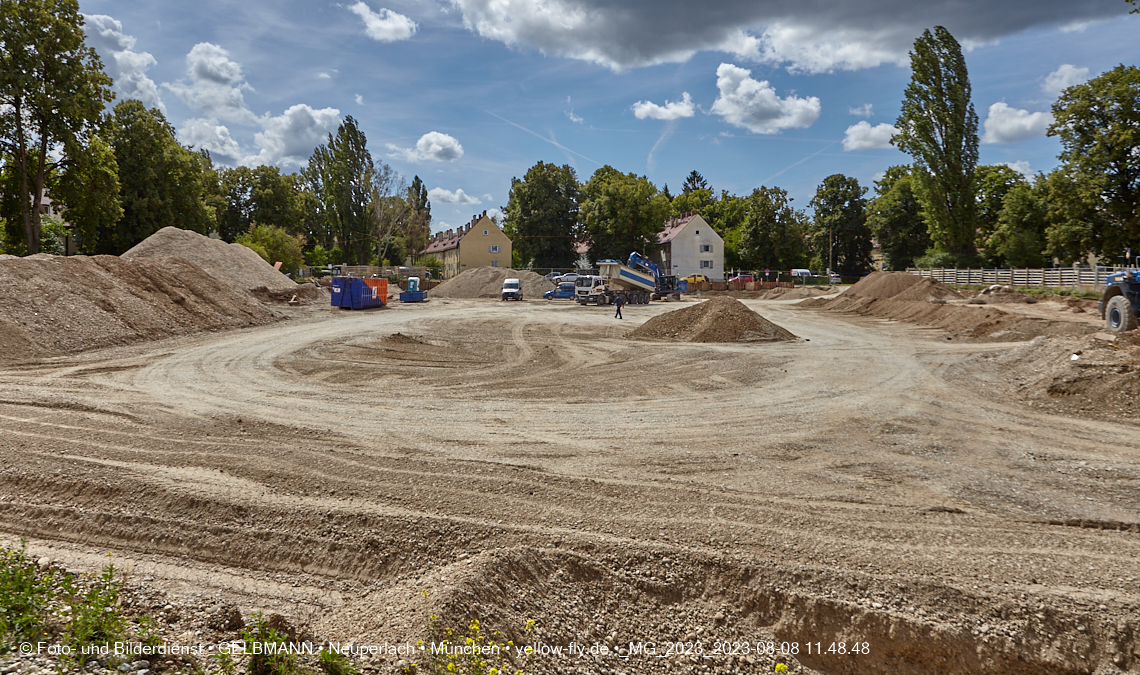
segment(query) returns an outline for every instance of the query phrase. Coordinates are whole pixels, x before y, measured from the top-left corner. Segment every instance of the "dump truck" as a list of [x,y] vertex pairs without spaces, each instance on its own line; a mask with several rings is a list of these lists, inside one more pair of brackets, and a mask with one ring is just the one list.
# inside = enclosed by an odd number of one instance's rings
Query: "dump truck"
[[676,277],[663,274],[657,265],[637,252],[632,252],[625,264],[617,260],[598,260],[599,274],[579,278],[576,282],[578,302],[583,305],[592,303],[600,305],[612,304],[618,296],[623,296],[625,304],[643,304],[673,295],[679,298]]
[[1109,332],[1118,333],[1136,329],[1140,320],[1140,270],[1129,270],[1108,275],[1105,280],[1106,288],[1098,307],[1099,314],[1106,321],[1106,328]]

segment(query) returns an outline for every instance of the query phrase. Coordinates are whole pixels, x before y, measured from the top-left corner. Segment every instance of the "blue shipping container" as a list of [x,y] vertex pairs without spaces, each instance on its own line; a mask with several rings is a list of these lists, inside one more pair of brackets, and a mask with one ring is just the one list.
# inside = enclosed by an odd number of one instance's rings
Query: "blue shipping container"
[[332,280],[331,297],[331,305],[347,309],[360,309],[385,306],[384,300],[375,288],[365,283],[363,279],[348,277],[337,277]]

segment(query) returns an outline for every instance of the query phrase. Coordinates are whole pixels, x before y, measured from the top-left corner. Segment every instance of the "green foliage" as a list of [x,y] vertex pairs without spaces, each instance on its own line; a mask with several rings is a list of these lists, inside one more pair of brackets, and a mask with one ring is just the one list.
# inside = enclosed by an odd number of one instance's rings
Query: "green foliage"
[[540,161],[530,168],[522,180],[513,177],[506,210],[506,233],[512,240],[512,254],[518,253],[519,261],[539,267],[572,267],[577,257],[575,245],[579,235],[577,228],[579,209],[579,184],[574,169],[568,165],[558,166]]
[[330,261],[330,256],[329,251],[319,244],[316,244],[304,255],[305,263],[311,266],[323,267],[329,265]]
[[50,571],[39,573],[34,564],[26,555],[26,540],[21,540],[18,548],[5,545],[0,549],[0,617],[0,654],[7,653],[17,642],[34,641],[43,636],[44,622],[47,616],[48,608],[54,598],[54,573]]
[[1001,267],[1035,268],[1044,266],[1045,231],[1047,226],[1048,210],[1045,191],[1047,182],[1040,180],[1041,186],[1032,187],[1024,180],[1013,185],[1005,195],[997,226],[985,243],[987,251]]
[[1103,203],[1100,198],[1100,179],[1082,173],[1068,171],[1068,167],[1062,166],[1038,180],[1044,182],[1047,192],[1048,214],[1048,226],[1046,232],[1046,253],[1067,265],[1084,258],[1091,252],[1099,252],[1105,249],[1104,239],[1112,227],[1103,208]]
[[1082,191],[1092,192],[1100,204],[1098,210],[1105,225],[1093,238],[1086,238],[1088,247],[1080,253],[1092,252],[1116,260],[1127,248],[1140,251],[1140,113],[1140,68],[1121,65],[1089,81],[1066,89],[1053,106],[1054,121],[1048,135],[1060,137],[1063,148],[1060,158],[1065,172]]
[[646,177],[621,173],[607,165],[597,170],[583,188],[579,216],[586,229],[590,242],[590,256],[593,261],[609,258],[624,260],[630,252],[637,251],[649,257],[653,256],[659,248],[657,236],[668,218],[671,204]]
[[699,214],[724,240],[725,268],[736,268],[744,266],[740,251],[741,231],[747,216],[748,200],[722,191],[719,199],[714,196],[712,190],[699,188],[676,196],[672,201],[672,214],[678,217],[690,212]]
[[318,658],[318,667],[327,675],[353,675],[358,671],[348,658],[343,655],[333,651],[321,649]]
[[977,242],[979,246],[989,248],[986,242],[998,227],[998,223],[1004,204],[1005,196],[1016,186],[1029,184],[1022,175],[1005,165],[982,165],[975,169],[975,184],[977,208]]
[[[292,675],[298,672],[297,658],[295,653],[289,653],[287,649],[279,649],[276,645],[287,646],[288,636],[279,631],[273,624],[272,620],[267,620],[260,612],[252,615],[253,627],[243,630],[241,635],[246,647],[245,651],[250,654],[247,670],[248,675]],[[253,646],[254,643],[259,643],[263,646],[256,651]]]
[[868,226],[878,242],[887,269],[898,271],[914,265],[917,257],[922,256],[931,245],[928,230],[912,187],[912,179],[909,166],[894,166],[887,169],[884,178],[876,183],[876,197],[869,202],[866,209]]
[[108,143],[98,136],[91,136],[87,145],[83,147],[77,145],[68,149],[69,160],[63,173],[52,187],[51,194],[79,241],[79,252],[86,254],[95,253],[99,232],[112,231],[124,214],[120,198],[119,167],[113,150]]
[[223,209],[216,220],[218,233],[223,240],[231,242],[250,229],[253,223],[275,227],[294,233],[301,231],[300,225],[303,220],[302,201],[297,191],[294,176],[282,175],[277,167],[259,166],[253,169],[242,167],[221,171],[219,175],[220,193],[223,197]]
[[52,255],[66,255],[66,238],[69,233],[68,225],[58,218],[45,215],[41,217],[41,243],[40,252]]
[[824,178],[810,204],[816,210],[811,229],[812,250],[816,252],[822,266],[826,265],[832,271],[839,271],[847,275],[861,275],[871,270],[872,233],[866,222],[865,208],[866,201],[863,197],[867,189],[861,187],[856,179],[839,174]]
[[938,251],[934,249],[930,249],[925,254],[914,261],[914,266],[921,268],[944,269],[958,268],[958,256],[944,251]]
[[205,234],[209,230],[211,223],[204,199],[203,187],[204,163],[209,159],[178,145],[173,128],[158,110],[148,109],[138,100],[128,100],[116,105],[107,130],[107,139],[113,149],[119,169],[119,181],[123,215],[115,227],[100,227],[95,247],[97,253],[120,254],[163,227],[172,226]]
[[696,191],[707,191],[710,195],[713,191],[704,177],[698,171],[692,170],[683,183],[682,190],[682,195],[688,195]]
[[303,174],[319,202],[330,229],[344,253],[344,262],[352,265],[365,263],[376,248],[377,234],[373,227],[373,219],[370,214],[370,207],[373,197],[376,168],[372,157],[367,148],[367,139],[351,115],[338,128],[336,136],[329,135],[328,142],[315,149]]
[[975,255],[976,205],[973,182],[978,153],[977,116],[971,101],[971,89],[966,65],[959,44],[945,28],[937,26],[932,34],[928,29],[916,40],[911,54],[912,79],[905,91],[902,107],[896,126],[900,131],[891,142],[914,158],[912,188],[920,204],[935,247],[965,260]]
[[[27,251],[32,254],[40,251],[40,223],[38,209],[49,177],[57,173],[60,162],[74,156],[101,121],[105,103],[112,100],[111,84],[94,49],[86,45],[82,18],[77,0],[21,0],[0,2],[0,151],[13,158],[18,179],[18,200]],[[68,150],[60,160],[50,151],[61,146]]]
[[790,269],[805,266],[808,256],[806,239],[808,220],[804,213],[793,208],[786,191],[780,188],[761,187],[753,191],[747,201],[746,220],[741,229],[739,251],[744,267],[752,269]]
[[433,277],[437,279],[442,277],[443,263],[441,259],[434,255],[427,255],[420,258],[418,262],[421,265],[432,271]]
[[70,575],[65,575],[60,584],[60,591],[68,605],[68,618],[63,637],[64,643],[71,647],[74,655],[82,654],[85,647],[110,644],[124,639],[126,623],[119,609],[122,582],[118,570],[112,564],[108,564],[95,582],[89,584],[84,592]]
[[418,176],[414,176],[412,184],[407,190],[407,194],[405,198],[406,206],[406,215],[403,219],[403,225],[395,231],[402,239],[403,255],[399,257],[401,263],[407,256],[416,259],[423,250],[427,248],[430,237],[431,213],[431,207],[426,187]]
[[284,228],[276,226],[255,223],[250,228],[248,233],[237,237],[236,243],[244,245],[255,251],[270,264],[274,264],[279,261],[283,263],[280,270],[284,273],[291,274],[297,272],[305,261],[302,249],[302,242],[299,237],[288,234]]

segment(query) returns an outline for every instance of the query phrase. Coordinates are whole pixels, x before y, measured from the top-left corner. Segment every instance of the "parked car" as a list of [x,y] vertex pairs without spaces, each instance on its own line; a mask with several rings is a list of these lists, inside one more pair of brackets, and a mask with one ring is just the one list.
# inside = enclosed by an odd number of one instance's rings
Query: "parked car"
[[523,298],[520,280],[516,278],[509,278],[504,280],[502,291],[502,300],[512,299],[520,302]]
[[707,276],[702,274],[697,273],[695,274],[691,274],[687,276],[682,278],[682,280],[692,284],[704,282],[709,282],[710,280]]
[[829,276],[829,283],[832,285],[837,285],[842,283],[842,277],[837,273],[832,272]]
[[548,300],[555,299],[571,299],[576,298],[576,286],[574,282],[565,282],[559,284],[557,288],[548,291],[543,294],[543,298]]
[[748,273],[743,273],[738,275],[727,280],[729,282],[753,282],[754,278],[752,274]]
[[552,279],[553,283],[559,284],[567,282],[571,283],[576,282],[581,275],[574,273],[568,273],[558,276]]

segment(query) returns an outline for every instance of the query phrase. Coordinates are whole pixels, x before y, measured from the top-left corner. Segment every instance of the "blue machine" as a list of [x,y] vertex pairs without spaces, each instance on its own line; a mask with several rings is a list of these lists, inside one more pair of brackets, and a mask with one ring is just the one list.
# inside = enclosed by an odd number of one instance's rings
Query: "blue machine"
[[627,261],[627,266],[643,269],[653,274],[655,281],[655,293],[669,293],[677,291],[677,281],[676,276],[664,274],[656,263],[637,252],[632,252]]
[[1106,329],[1110,332],[1123,332],[1135,329],[1140,325],[1140,271],[1130,270],[1108,275],[1105,279],[1106,288],[1101,300],[1098,304],[1098,310],[1101,316],[1106,322]]
[[420,291],[420,279],[417,277],[409,277],[407,280],[407,290],[400,293],[399,298],[401,303],[408,303],[423,302],[427,301],[426,291]]

